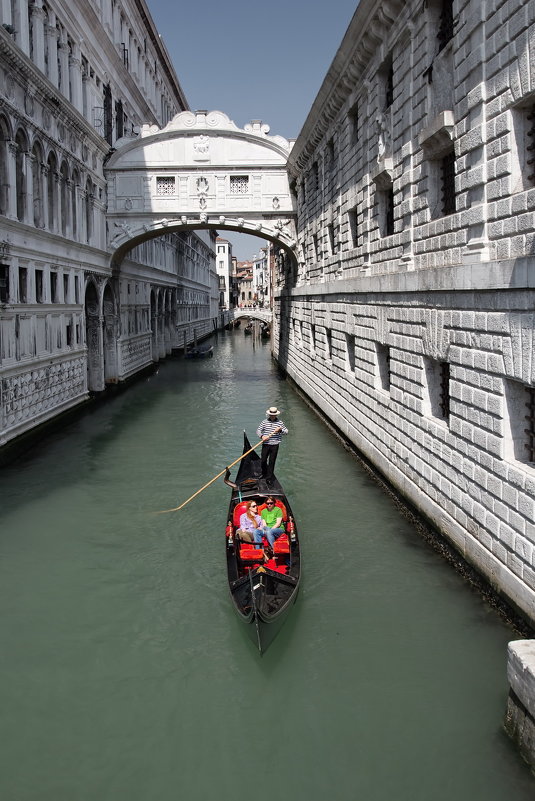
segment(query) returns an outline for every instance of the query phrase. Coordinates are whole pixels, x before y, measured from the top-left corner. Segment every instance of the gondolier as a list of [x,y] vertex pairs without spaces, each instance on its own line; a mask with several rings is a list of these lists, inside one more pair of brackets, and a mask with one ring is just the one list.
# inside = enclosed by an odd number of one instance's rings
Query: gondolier
[[272,406],[266,412],[267,417],[260,424],[257,429],[257,436],[263,440],[263,444],[261,454],[261,461],[262,477],[266,479],[268,486],[272,485],[274,474],[274,469],[282,436],[288,434],[288,430],[283,421],[278,418],[280,412],[276,406]]

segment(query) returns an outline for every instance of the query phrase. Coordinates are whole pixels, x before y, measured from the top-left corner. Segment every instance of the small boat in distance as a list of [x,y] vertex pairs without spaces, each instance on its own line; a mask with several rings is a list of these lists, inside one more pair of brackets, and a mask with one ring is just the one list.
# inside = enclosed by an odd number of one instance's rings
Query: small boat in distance
[[196,359],[213,358],[213,345],[206,345],[192,348],[188,350],[185,355],[185,359]]
[[251,321],[245,326],[244,330],[244,334],[247,335],[252,335],[253,331],[253,322]]
[[[247,625],[249,633],[261,653],[266,650],[285,620],[297,597],[300,581],[300,549],[297,531],[291,507],[281,486],[275,477],[269,486],[261,476],[260,456],[253,451],[241,460],[235,483],[229,481],[229,470],[224,481],[233,488],[227,518],[226,541],[227,570],[230,594],[238,616]],[[271,554],[266,538],[261,545],[240,541],[237,534],[240,518],[245,510],[247,501],[255,499],[260,514],[269,495],[281,510],[285,531],[276,541]],[[252,449],[245,433],[243,454]]]

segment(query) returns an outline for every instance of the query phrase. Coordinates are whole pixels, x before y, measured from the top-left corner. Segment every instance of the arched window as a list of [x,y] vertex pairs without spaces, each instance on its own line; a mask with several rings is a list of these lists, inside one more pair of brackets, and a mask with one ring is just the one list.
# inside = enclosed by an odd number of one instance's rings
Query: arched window
[[0,117],[0,214],[5,216],[8,212],[9,192],[8,163],[9,155],[8,142],[10,141],[9,128],[6,121]]
[[78,226],[77,203],[78,192],[80,183],[80,178],[79,173],[75,170],[72,177],[71,211],[72,229],[72,233],[73,239],[76,239],[78,235]]
[[60,175],[60,185],[61,207],[61,233],[65,236],[67,235],[68,221],[70,214],[70,207],[68,195],[68,170],[67,163],[64,161],[61,166]]
[[16,183],[17,205],[17,217],[19,221],[24,221],[25,215],[26,194],[25,177],[25,160],[28,149],[27,139],[23,131],[19,129],[16,135],[15,141],[16,145]]
[[40,228],[44,225],[43,210],[43,182],[42,178],[43,160],[42,150],[40,145],[37,141],[32,148],[32,161],[31,165],[32,169],[33,210],[33,222],[35,226]]
[[86,234],[86,242],[90,244],[93,232],[93,185],[91,179],[87,178],[86,184],[85,201]]
[[48,226],[50,230],[54,231],[57,227],[57,160],[54,153],[50,153],[48,159],[47,165],[48,169],[47,192],[48,220]]

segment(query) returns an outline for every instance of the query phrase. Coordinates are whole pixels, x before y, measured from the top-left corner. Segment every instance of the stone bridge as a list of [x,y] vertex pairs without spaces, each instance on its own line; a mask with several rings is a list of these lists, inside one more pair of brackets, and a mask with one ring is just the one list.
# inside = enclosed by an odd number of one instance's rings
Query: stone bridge
[[268,136],[269,127],[256,120],[240,129],[221,111],[180,112],[163,130],[149,125],[143,126],[140,137],[120,139],[106,166],[108,186],[108,238],[114,266],[119,266],[126,251],[145,240],[175,231],[202,229],[230,230],[251,235],[273,242],[295,257],[296,235],[295,197],[291,191],[286,166],[292,143],[279,136]]
[[237,308],[233,310],[231,319],[249,318],[271,324],[272,322],[273,316],[271,311],[263,309],[241,309]]

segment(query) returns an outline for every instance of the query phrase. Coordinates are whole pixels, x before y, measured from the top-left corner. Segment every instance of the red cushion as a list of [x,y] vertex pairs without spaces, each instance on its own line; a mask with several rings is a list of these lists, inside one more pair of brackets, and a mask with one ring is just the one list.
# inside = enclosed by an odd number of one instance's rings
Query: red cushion
[[290,553],[290,547],[288,538],[286,534],[282,534],[275,542],[273,547],[274,553]]
[[246,511],[246,502],[241,502],[236,505],[233,514],[233,524],[239,528],[240,519],[241,515]]
[[245,544],[240,546],[240,559],[248,561],[258,561],[263,559],[264,553],[262,549],[250,547],[252,544]]

